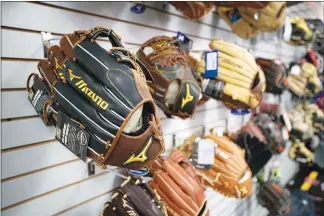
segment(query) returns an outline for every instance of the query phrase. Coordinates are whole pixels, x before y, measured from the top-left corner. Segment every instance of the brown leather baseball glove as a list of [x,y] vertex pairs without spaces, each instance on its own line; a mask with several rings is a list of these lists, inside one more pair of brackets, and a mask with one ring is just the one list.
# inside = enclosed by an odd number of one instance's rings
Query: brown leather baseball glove
[[[215,154],[214,163],[209,170],[198,168],[196,168],[196,173],[204,186],[208,186],[212,187],[215,191],[219,192],[225,196],[230,197],[243,198],[251,195],[252,191],[252,174],[245,160],[244,152],[238,145],[234,143],[227,137],[218,137],[214,135],[208,135],[203,138],[212,140],[215,144],[216,149]],[[179,147],[180,151],[188,158],[192,155],[194,147],[195,142],[197,137],[194,135],[185,140],[183,145]]]
[[168,116],[175,115],[184,119],[192,116],[195,111],[197,103],[201,97],[201,90],[197,82],[194,77],[192,68],[186,54],[180,51],[176,40],[166,36],[159,36],[151,39],[143,44],[139,51],[137,53],[137,57],[148,69],[151,73],[154,80],[153,82],[148,82],[151,93],[156,103]]
[[181,11],[186,17],[193,20],[197,20],[203,17],[212,10],[213,6],[213,2],[207,2],[185,1],[170,1],[170,4],[174,6],[177,10]]
[[160,198],[149,186],[142,178],[129,177],[124,181],[123,181],[120,188],[111,195],[111,201],[105,203],[104,210],[99,216],[161,216],[167,216],[166,211],[160,200]]
[[168,211],[168,215],[177,216],[208,216],[209,214],[207,207],[207,201],[204,193],[204,189],[200,183],[195,173],[194,167],[190,164],[178,150],[172,152],[170,156],[166,159],[160,158],[154,161],[151,165],[151,171],[153,174],[153,179],[148,183],[157,193],[161,198],[162,202]]

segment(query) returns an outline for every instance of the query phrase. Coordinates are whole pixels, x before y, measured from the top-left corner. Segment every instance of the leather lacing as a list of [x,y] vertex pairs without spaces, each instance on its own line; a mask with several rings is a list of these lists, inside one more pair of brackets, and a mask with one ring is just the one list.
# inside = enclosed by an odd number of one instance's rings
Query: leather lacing
[[[162,43],[160,48],[154,49],[153,53],[151,53],[148,57],[149,61],[154,62],[158,61],[162,67],[169,67],[175,64],[182,63],[183,65],[186,61],[185,56],[182,52],[178,52],[179,48],[177,46],[173,45],[172,44],[172,40],[170,40],[166,42],[168,43]],[[150,46],[154,46],[154,44],[157,44],[162,42],[165,40],[161,40],[154,43]]]
[[[135,55],[133,55],[130,51],[125,48],[121,47],[112,47],[108,52],[108,54],[112,54],[113,50],[122,51],[124,55],[125,54],[130,57],[130,61],[129,62],[133,67],[133,69],[140,73],[141,76],[145,78],[145,76],[140,66],[136,63],[136,59]],[[116,61],[119,62],[122,60],[119,58],[117,58]]]
[[155,139],[161,142],[163,142],[163,135],[161,127],[161,123],[156,121],[155,117],[152,114],[151,119],[151,121],[149,123],[152,128],[153,135]]

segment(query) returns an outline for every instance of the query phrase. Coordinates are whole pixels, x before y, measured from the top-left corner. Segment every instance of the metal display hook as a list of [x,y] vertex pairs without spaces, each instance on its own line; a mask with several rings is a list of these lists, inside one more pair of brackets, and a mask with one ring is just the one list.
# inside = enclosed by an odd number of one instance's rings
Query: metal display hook
[[45,58],[49,57],[48,56],[48,50],[51,46],[51,41],[57,41],[61,39],[63,37],[61,36],[55,36],[53,35],[49,32],[41,32],[42,39],[43,43],[44,57]]
[[[95,168],[96,164],[93,159],[91,159],[87,162],[88,168],[88,176],[91,176],[95,174]],[[124,174],[119,173],[112,169],[107,168],[104,170],[108,170],[106,171],[110,172],[123,179],[127,179],[127,176],[123,175]]]

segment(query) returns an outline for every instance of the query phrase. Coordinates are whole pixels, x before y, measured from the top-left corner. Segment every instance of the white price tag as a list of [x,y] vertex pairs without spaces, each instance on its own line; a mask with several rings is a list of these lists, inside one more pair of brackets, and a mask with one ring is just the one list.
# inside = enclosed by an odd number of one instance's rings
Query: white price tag
[[301,66],[295,65],[291,68],[291,72],[290,70],[291,74],[296,75],[300,75],[301,70],[300,67]]
[[207,55],[206,69],[209,70],[216,70],[218,66],[217,64],[218,56],[218,52],[208,52]]
[[206,164],[210,165],[214,164],[215,148],[215,144],[212,140],[206,139],[201,139],[198,144],[198,164]]
[[281,115],[283,115],[283,119],[285,123],[287,130],[290,132],[292,128],[292,125],[287,113],[288,112],[285,112]]
[[282,130],[282,136],[285,141],[287,141],[289,139],[289,135],[287,130],[286,127],[283,127]]

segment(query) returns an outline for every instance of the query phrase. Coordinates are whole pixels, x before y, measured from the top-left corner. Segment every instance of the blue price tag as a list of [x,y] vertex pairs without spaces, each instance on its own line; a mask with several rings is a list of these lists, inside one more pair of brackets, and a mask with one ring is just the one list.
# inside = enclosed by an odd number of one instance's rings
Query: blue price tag
[[179,31],[177,32],[177,36],[176,36],[178,40],[182,43],[186,42],[185,41],[186,35]]
[[211,51],[206,51],[205,54],[205,69],[204,78],[216,78],[218,75],[218,50],[215,50]]
[[233,115],[245,115],[250,113],[250,110],[246,109],[232,109],[231,112]]
[[128,173],[135,176],[144,176],[148,174],[149,170],[149,169],[148,167],[144,167],[138,170],[127,169]]
[[145,5],[141,4],[137,4],[131,7],[131,11],[134,13],[140,14],[144,12],[145,10]]

